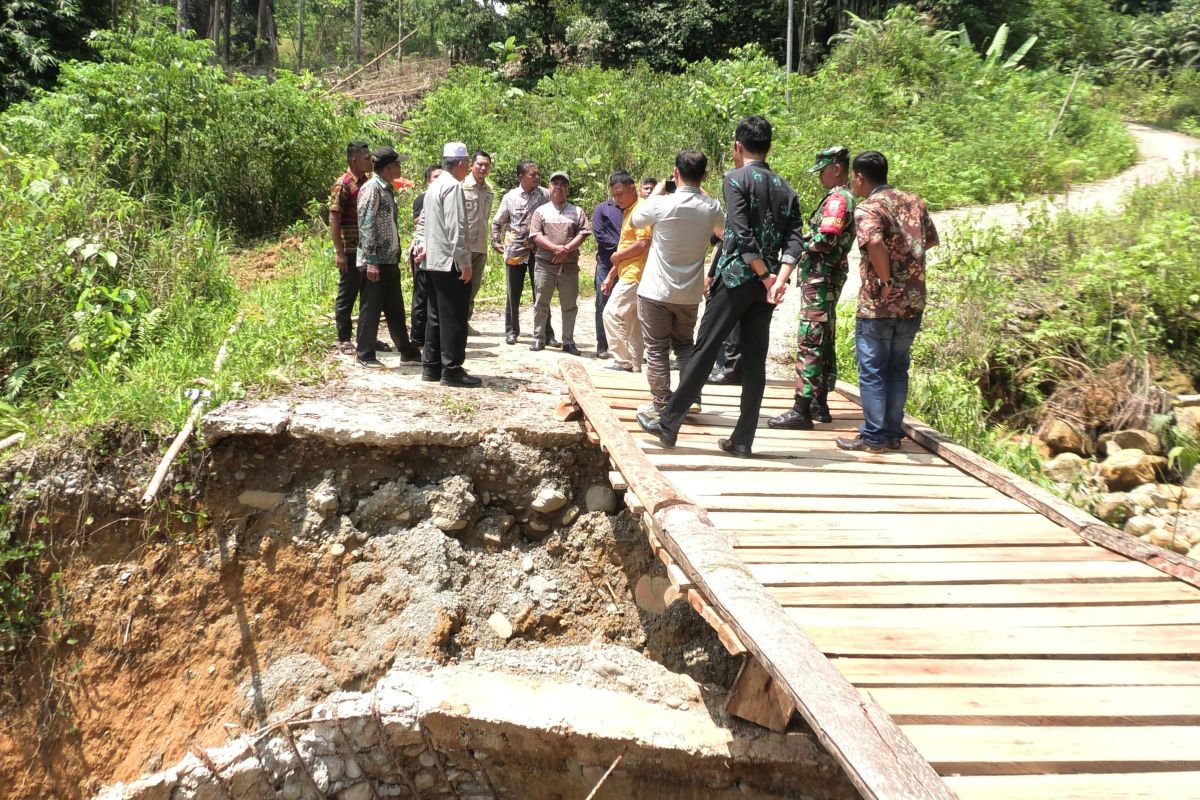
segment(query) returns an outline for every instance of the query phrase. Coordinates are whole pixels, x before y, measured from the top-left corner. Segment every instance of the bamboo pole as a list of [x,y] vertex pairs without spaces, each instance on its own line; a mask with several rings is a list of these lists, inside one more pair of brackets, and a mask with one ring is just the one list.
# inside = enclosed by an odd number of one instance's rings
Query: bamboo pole
[[386,49],[369,62],[361,67],[353,73],[345,78],[340,80],[331,87],[331,90],[335,91],[359,75],[364,71],[388,55],[408,38],[417,31],[414,30],[397,43],[392,45]]
[[1050,131],[1048,137],[1048,141],[1052,140],[1056,132],[1068,106],[1079,78],[1083,69],[1082,62],[1076,69],[1073,79],[1055,122]]
[[[147,507],[153,503],[169,470],[171,465],[191,435],[208,399],[204,393],[198,392],[194,398],[191,411],[185,424],[175,438],[160,462],[141,499],[142,506]],[[234,335],[244,318],[244,311],[230,326],[215,358],[212,372],[214,376],[219,372],[227,356],[227,347],[229,339]]]

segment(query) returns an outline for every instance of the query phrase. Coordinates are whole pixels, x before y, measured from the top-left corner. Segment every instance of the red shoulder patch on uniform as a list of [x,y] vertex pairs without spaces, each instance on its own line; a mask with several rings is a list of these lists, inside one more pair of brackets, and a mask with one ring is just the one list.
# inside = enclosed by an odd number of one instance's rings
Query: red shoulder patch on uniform
[[819,234],[840,235],[845,228],[846,216],[848,209],[846,200],[840,193],[834,192],[826,198],[822,211],[822,216],[819,228]]

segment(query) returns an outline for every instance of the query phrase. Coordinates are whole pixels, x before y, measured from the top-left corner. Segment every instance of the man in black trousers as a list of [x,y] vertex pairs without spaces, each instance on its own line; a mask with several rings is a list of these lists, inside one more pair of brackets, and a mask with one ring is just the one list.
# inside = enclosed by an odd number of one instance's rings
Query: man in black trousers
[[426,331],[422,361],[422,380],[439,382],[445,386],[472,388],[483,384],[480,379],[467,373],[463,366],[465,360],[472,271],[471,256],[467,242],[468,226],[465,196],[461,185],[471,168],[465,143],[449,142],[443,149],[443,174],[427,189],[423,212],[425,220],[426,258],[422,267],[429,282]]
[[[411,341],[418,350],[423,349],[425,335],[427,303],[429,291],[426,273],[420,266],[424,261],[426,253],[423,212],[425,196],[424,191],[413,200],[412,207],[414,230],[409,252],[409,259],[413,285],[411,303]],[[425,169],[424,176],[426,187],[430,186],[441,174],[443,170],[440,164],[432,164]]]
[[672,398],[656,420],[639,412],[636,419],[643,430],[657,437],[665,447],[673,447],[687,410],[696,401],[730,331],[739,324],[743,387],[739,418],[730,438],[718,440],[722,450],[738,457],[750,457],[765,385],[770,323],[774,308],[767,298],[781,263],[795,263],[803,253],[802,224],[797,196],[784,179],[773,172],[764,160],[771,146],[772,128],[767,119],[757,115],[745,118],[737,125],[732,152],[735,168],[725,175],[723,191],[727,214],[722,253],[711,285],[695,351]]

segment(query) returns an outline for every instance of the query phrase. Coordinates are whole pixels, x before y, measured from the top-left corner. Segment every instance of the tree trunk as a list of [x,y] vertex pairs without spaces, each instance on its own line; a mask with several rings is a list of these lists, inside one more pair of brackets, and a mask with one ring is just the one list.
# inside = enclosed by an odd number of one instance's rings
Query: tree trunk
[[208,25],[207,36],[213,43],[214,51],[214,56],[220,52],[221,23],[222,6],[220,0],[210,0],[209,11],[209,21]]
[[362,56],[361,51],[362,28],[363,0],[355,0],[354,13],[353,46],[353,58],[356,65],[361,63]]
[[224,23],[224,64],[228,67],[231,60],[231,29],[232,7],[232,0],[226,0],[224,12],[225,16]]
[[305,5],[304,0],[299,0],[298,7],[298,29],[297,52],[297,70],[303,69],[304,33],[304,27]]
[[403,0],[398,0],[398,33],[397,56],[398,63],[403,62],[403,34],[404,4]]
[[175,4],[177,17],[176,28],[177,35],[181,35],[187,26],[188,10],[188,4],[187,0],[176,0]]
[[277,60],[277,36],[271,0],[259,0],[258,9],[255,57],[256,66],[274,67]]

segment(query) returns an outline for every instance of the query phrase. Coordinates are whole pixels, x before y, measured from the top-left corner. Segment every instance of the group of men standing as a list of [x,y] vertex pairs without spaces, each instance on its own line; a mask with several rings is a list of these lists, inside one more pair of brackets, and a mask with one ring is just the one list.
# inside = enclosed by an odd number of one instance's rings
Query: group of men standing
[[[466,388],[482,383],[463,368],[469,322],[491,245],[506,264],[505,341],[512,346],[520,335],[520,306],[527,276],[534,287],[533,352],[557,346],[566,354],[581,355],[574,338],[578,304],[580,246],[590,236],[596,236],[596,355],[613,360],[607,369],[640,373],[644,357],[652,401],[638,410],[638,425],[671,448],[686,415],[699,409],[701,392],[721,357],[736,359],[739,376],[719,381],[742,384],[739,419],[720,449],[737,456],[750,457],[765,385],[770,321],[794,274],[802,293],[794,407],[767,422],[776,429],[812,429],[815,422],[833,422],[827,398],[836,381],[835,308],[848,274],[848,256],[856,239],[862,254],[855,346],[864,421],[856,438],[836,440],[838,448],[876,453],[900,447],[910,351],[925,305],[925,251],[939,240],[923,201],[888,185],[888,160],[876,151],[861,152],[852,162],[846,147],[822,149],[811,168],[828,192],[805,227],[794,190],[765,162],[772,143],[772,125],[761,116],[750,116],[737,125],[732,149],[733,167],[723,180],[724,207],[700,188],[707,175],[707,156],[692,149],[678,153],[670,180],[643,179],[640,188],[626,171],[612,173],[609,196],[590,217],[569,200],[570,176],[554,172],[546,189],[534,161],[519,162],[516,186],[504,195],[492,217],[491,156],[456,142],[445,145],[442,164],[425,170],[427,189],[414,204],[415,231],[409,257],[414,283],[411,336],[405,327],[393,182],[399,177],[401,156],[388,147],[369,154],[363,143],[349,145],[347,173],[334,185],[330,220],[341,278],[335,312],[343,352],[350,352],[350,312],[356,293],[362,292],[355,356],[366,367],[382,366],[375,355],[379,316],[383,312],[402,361],[421,361],[423,379]],[[557,339],[549,317],[554,293],[559,297],[562,342]],[[706,276],[704,265],[711,243],[720,245]],[[672,354],[680,374],[675,390],[671,389]],[[693,340],[702,299],[706,310]]]

